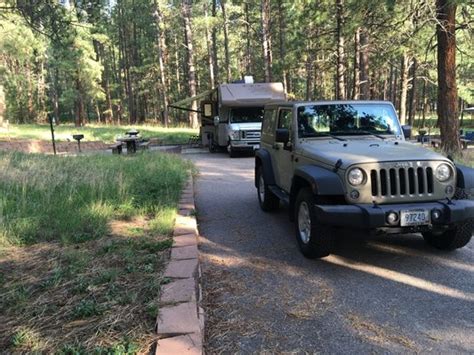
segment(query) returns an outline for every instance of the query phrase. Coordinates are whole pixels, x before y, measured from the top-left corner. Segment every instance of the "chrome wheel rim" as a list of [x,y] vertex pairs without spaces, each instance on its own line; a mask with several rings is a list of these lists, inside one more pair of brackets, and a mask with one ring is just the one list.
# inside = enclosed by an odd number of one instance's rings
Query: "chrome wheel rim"
[[259,186],[258,191],[260,199],[260,200],[263,204],[264,201],[265,195],[265,185],[264,181],[263,176],[264,175],[260,174],[259,179]]
[[311,235],[311,222],[309,209],[308,204],[304,201],[299,205],[298,216],[298,226],[300,239],[305,245],[309,242]]

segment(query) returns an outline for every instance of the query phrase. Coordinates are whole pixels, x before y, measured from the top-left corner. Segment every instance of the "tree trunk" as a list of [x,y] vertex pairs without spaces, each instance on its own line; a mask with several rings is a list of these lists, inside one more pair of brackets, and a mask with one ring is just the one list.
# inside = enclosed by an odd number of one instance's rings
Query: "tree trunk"
[[400,99],[399,118],[402,125],[406,125],[406,107],[408,88],[408,81],[410,62],[409,56],[403,52],[401,60],[401,76]]
[[416,78],[417,62],[414,58],[412,67],[411,86],[409,104],[409,125],[413,126],[414,124],[415,117],[416,111]]
[[353,93],[352,97],[354,100],[358,100],[360,95],[360,28],[357,28],[354,35],[354,65],[353,88]]
[[212,38],[211,33],[209,29],[208,4],[207,3],[203,6],[205,6],[204,10],[205,16],[205,27],[206,43],[208,59],[209,73],[210,85],[212,89],[215,87],[215,72],[214,57],[212,51]]
[[75,111],[75,127],[79,127],[83,126],[84,114],[84,102],[83,98],[82,87],[79,77],[79,72],[76,72],[76,90]]
[[360,35],[360,99],[366,100],[370,99],[370,92],[369,71],[369,37],[368,33],[366,29],[362,29]]
[[247,2],[244,3],[245,23],[246,45],[245,58],[246,75],[252,74],[252,65],[251,44],[250,23],[249,7]]
[[457,115],[457,96],[456,73],[456,43],[455,30],[456,2],[448,0],[436,0],[437,18],[436,34],[438,43],[437,47],[438,97],[437,113],[441,137],[441,144],[444,151],[450,154],[457,154],[461,153],[459,130],[459,123]]
[[225,58],[226,74],[227,83],[230,83],[232,77],[231,73],[230,60],[229,46],[228,31],[228,21],[226,11],[226,4],[224,0],[221,0],[221,6],[223,19],[224,41]]
[[425,127],[426,112],[427,102],[426,92],[427,80],[425,79],[423,83],[422,98],[422,120],[421,127]]
[[59,71],[57,67],[57,65],[54,69],[53,90],[52,100],[54,117],[55,119],[56,125],[60,124],[59,103]]
[[270,21],[269,17],[270,13],[269,8],[270,7],[269,0],[261,0],[261,11],[262,33],[262,46],[263,50],[264,70],[264,76],[265,82],[272,82],[272,56],[271,52],[270,31]]
[[305,65],[306,67],[306,101],[311,101],[313,98],[313,94],[314,86],[313,88],[314,72],[313,73],[314,65],[314,51],[310,50],[309,49],[309,54]]
[[[217,31],[216,26],[213,26],[212,31],[212,51],[213,59],[215,70],[215,80],[214,84],[215,88],[218,85],[219,81],[219,69],[217,52]],[[212,7],[212,16],[215,20],[216,17],[217,11],[217,0],[213,0]]]
[[394,72],[393,64],[389,63],[390,67],[389,72],[388,91],[388,98],[393,104],[393,90]]
[[286,54],[285,33],[286,29],[285,14],[283,7],[283,3],[282,0],[278,0],[278,9],[279,31],[280,65],[282,69],[282,73],[281,77],[283,82],[284,88],[288,93],[289,90],[288,85],[289,81],[286,60]]
[[345,100],[345,74],[344,41],[343,31],[344,19],[344,7],[343,0],[336,0],[336,23],[337,45],[337,62],[336,75],[337,79],[336,94],[336,100]]
[[160,72],[161,93],[163,106],[162,113],[162,122],[164,127],[168,127],[169,122],[168,115],[169,117],[168,110],[169,100],[168,95],[166,66],[167,67],[165,60],[166,46],[164,29],[164,25],[162,13],[157,0],[153,3],[155,4],[155,19],[158,38],[157,39],[157,45],[158,57]]
[[[196,76],[194,62],[194,53],[192,40],[191,19],[191,0],[183,0],[181,10],[182,8],[182,14],[184,21],[185,37],[185,41],[187,52],[187,61],[188,79],[189,93],[190,97],[196,96]],[[192,128],[198,128],[199,125],[197,113],[197,102],[192,100],[191,109],[195,111],[189,111],[189,123]]]

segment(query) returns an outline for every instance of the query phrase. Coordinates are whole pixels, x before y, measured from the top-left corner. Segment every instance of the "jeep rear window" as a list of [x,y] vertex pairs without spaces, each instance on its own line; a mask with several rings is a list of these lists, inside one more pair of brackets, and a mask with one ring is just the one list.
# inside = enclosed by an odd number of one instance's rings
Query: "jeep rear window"
[[400,127],[395,113],[391,105],[385,104],[328,104],[324,105],[310,105],[298,107],[298,136],[301,138],[324,136],[324,134],[341,135],[364,135],[369,134],[386,135],[401,135]]
[[258,122],[262,122],[263,116],[263,107],[245,107],[241,108],[232,108],[230,115],[230,123],[237,123]]

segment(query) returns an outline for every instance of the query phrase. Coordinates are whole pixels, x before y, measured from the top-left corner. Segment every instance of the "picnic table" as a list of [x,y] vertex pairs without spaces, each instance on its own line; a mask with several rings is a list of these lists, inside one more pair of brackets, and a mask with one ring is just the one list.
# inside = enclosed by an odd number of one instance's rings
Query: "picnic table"
[[128,135],[121,137],[117,138],[117,142],[125,143],[127,148],[127,153],[136,153],[137,149],[137,143],[141,142],[141,137],[138,135]]
[[[127,149],[127,153],[130,154],[136,153],[137,149],[148,149],[149,147],[150,141],[145,140],[139,135],[139,131],[135,130],[130,130],[125,133],[125,136],[119,137],[117,139],[117,145],[121,145],[125,142]],[[120,154],[122,150],[116,152]],[[114,149],[115,145],[111,147]]]

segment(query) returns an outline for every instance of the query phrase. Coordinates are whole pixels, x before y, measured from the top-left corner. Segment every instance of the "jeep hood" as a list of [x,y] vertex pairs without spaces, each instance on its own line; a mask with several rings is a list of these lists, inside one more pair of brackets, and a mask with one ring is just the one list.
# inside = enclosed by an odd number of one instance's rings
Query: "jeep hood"
[[306,140],[301,142],[299,146],[302,155],[310,159],[319,161],[333,166],[340,158],[342,161],[342,168],[344,169],[353,164],[397,161],[448,160],[445,157],[428,149],[403,141],[388,139],[384,141],[377,139],[362,139],[342,141],[332,140],[316,140]]

